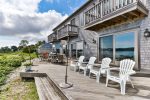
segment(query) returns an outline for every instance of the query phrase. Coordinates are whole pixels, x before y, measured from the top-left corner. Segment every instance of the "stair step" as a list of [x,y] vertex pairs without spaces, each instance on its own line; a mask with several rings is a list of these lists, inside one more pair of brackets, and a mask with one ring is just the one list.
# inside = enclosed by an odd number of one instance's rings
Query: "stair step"
[[61,98],[55,91],[52,86],[49,82],[47,78],[45,77],[35,77],[35,81],[37,89],[37,90],[40,100],[61,100]]

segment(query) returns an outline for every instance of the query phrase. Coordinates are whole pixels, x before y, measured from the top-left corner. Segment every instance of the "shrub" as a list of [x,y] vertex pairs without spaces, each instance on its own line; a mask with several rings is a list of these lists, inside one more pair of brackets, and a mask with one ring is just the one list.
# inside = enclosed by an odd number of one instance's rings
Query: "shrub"
[[27,63],[25,63],[24,66],[32,66],[34,64],[29,62]]
[[[4,53],[0,53],[0,85],[3,85],[6,78],[7,74],[11,73],[9,72],[16,68],[22,65],[20,64],[26,60],[29,60],[29,54],[20,52],[16,52],[14,53],[6,53],[8,54]],[[36,58],[36,54],[34,53],[32,53],[31,56],[32,60],[34,58]],[[32,64],[28,64],[26,65],[30,65]]]

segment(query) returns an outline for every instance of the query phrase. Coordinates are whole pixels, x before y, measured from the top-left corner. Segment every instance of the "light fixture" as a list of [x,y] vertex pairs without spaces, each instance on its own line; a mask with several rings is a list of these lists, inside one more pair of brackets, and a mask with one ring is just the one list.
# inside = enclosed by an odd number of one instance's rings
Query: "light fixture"
[[85,46],[87,44],[85,40],[84,43]]
[[96,41],[93,37],[93,43],[96,44]]
[[55,45],[53,43],[52,47],[55,48]]
[[144,37],[150,37],[150,32],[147,28],[146,30],[145,28]]

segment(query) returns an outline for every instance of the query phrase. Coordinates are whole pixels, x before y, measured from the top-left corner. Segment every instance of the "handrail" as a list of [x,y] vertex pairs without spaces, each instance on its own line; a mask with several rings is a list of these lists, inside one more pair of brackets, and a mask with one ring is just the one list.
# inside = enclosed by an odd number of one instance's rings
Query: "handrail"
[[99,3],[96,4],[91,8],[85,12],[85,24],[88,24],[100,18],[102,18],[110,13],[119,10],[117,9],[121,9],[126,6],[137,2],[140,0],[100,0]]
[[63,37],[69,36],[69,32],[78,33],[78,27],[79,26],[69,24],[65,25],[65,26],[58,30],[58,34],[56,35],[58,35],[58,39],[62,38]]
[[56,39],[57,39],[57,37],[55,33],[53,33],[48,36],[48,41],[52,42],[53,41]]

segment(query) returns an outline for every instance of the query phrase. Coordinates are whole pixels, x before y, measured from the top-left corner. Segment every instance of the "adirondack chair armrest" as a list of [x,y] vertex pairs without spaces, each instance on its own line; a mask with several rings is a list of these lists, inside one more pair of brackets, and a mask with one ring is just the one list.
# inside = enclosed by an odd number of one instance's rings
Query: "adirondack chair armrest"
[[108,69],[111,71],[112,70],[119,71],[119,68],[115,68],[117,67],[113,68]]
[[73,62],[78,62],[78,60],[73,60]]
[[82,62],[82,64],[88,64],[88,62]]
[[133,70],[134,71],[130,71],[129,74],[130,75],[136,74],[137,73]]
[[111,67],[106,67],[104,68],[100,68],[103,69],[109,69]]

